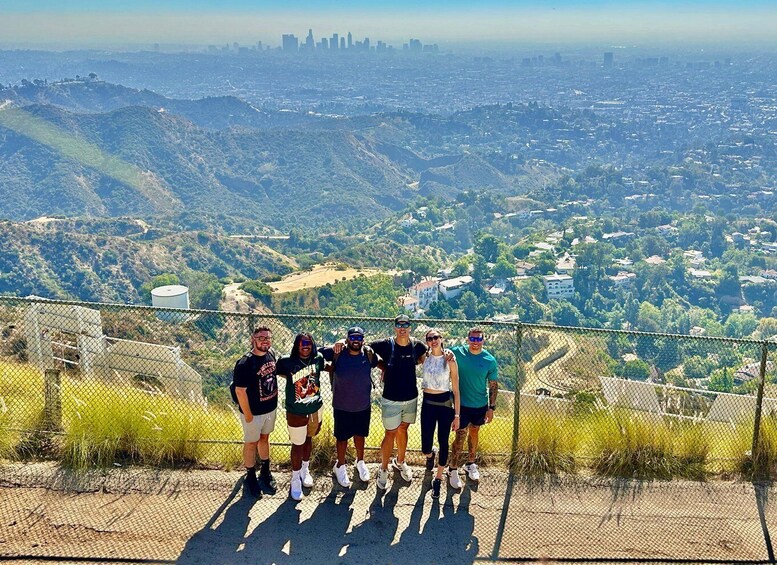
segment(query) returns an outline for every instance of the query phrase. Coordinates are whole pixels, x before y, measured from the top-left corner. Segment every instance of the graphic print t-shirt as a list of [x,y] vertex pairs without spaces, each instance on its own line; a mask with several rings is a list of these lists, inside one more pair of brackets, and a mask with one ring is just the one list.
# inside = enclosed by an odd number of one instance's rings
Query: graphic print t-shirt
[[235,365],[233,379],[236,388],[246,388],[250,410],[253,415],[260,415],[269,413],[277,408],[278,387],[277,386],[275,354],[271,349],[267,354],[260,356],[250,353],[242,357]]
[[297,357],[284,357],[279,360],[277,366],[277,375],[286,378],[286,398],[285,405],[288,412],[303,415],[311,414],[319,410],[323,404],[320,393],[320,375],[324,365],[324,358],[318,354],[313,357],[304,360]]

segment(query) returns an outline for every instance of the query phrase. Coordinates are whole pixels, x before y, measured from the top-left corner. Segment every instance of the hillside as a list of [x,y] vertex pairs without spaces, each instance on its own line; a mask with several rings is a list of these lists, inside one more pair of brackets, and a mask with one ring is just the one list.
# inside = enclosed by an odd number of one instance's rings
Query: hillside
[[290,263],[277,253],[260,243],[196,232],[168,233],[149,236],[142,226],[129,219],[112,220],[113,229],[103,229],[104,224],[79,221],[56,221],[19,224],[0,222],[0,247],[4,250],[0,257],[0,294],[38,295],[50,298],[75,298],[93,301],[137,301],[141,299],[141,285],[159,274],[167,272],[181,274],[198,272],[217,277],[261,278],[270,273],[284,273],[290,270]]

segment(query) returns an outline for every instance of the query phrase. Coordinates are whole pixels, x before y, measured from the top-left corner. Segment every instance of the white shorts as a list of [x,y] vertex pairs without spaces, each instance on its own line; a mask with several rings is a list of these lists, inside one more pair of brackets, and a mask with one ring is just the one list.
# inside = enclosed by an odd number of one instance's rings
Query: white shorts
[[307,425],[296,427],[287,426],[290,442],[294,445],[303,445],[308,437],[312,437],[316,435],[321,418],[322,408],[318,411],[308,415],[308,421]]
[[245,443],[254,443],[260,441],[260,435],[268,435],[274,430],[276,415],[276,410],[266,414],[258,415],[254,415],[250,423],[246,422],[245,415],[239,412],[239,417],[242,425]]

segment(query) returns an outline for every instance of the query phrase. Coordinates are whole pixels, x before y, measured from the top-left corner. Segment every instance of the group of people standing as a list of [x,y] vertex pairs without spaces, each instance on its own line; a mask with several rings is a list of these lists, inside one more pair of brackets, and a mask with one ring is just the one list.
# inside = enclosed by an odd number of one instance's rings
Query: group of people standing
[[[394,336],[365,344],[365,330],[356,326],[349,328],[346,337],[331,347],[317,347],[310,333],[297,333],[290,355],[278,358],[272,346],[272,331],[266,327],[257,327],[252,334],[252,350],[237,361],[234,371],[233,387],[244,435],[243,459],[247,470],[245,482],[252,495],[260,498],[263,491],[274,495],[277,488],[270,469],[269,436],[274,427],[278,392],[278,377],[285,378],[286,416],[291,448],[292,477],[289,495],[295,500],[302,500],[304,487],[312,487],[313,479],[309,468],[313,437],[320,432],[322,417],[321,377],[327,371],[331,377],[333,414],[337,456],[332,472],[339,484],[347,489],[351,483],[346,458],[348,441],[352,439],[356,453],[356,471],[361,481],[368,482],[371,474],[364,460],[365,439],[369,435],[371,419],[372,370],[377,367],[382,371],[381,413],[384,435],[381,445],[381,461],[377,476],[377,488],[388,489],[390,469],[397,470],[405,481],[413,481],[413,471],[406,461],[409,426],[415,423],[418,405],[417,364],[422,366],[421,438],[427,471],[436,471],[432,484],[432,497],[439,497],[444,473],[447,467],[450,486],[455,489],[463,488],[457,465],[465,439],[469,439],[466,473],[469,480],[478,481],[480,477],[476,462],[479,428],[493,419],[498,388],[497,360],[483,347],[485,335],[480,327],[469,329],[466,344],[445,349],[442,334],[436,329],[427,330],[424,344],[411,337],[411,320],[404,314],[394,319]],[[456,432],[453,444],[449,444],[450,431]],[[257,452],[260,460],[258,477],[256,466]],[[439,448],[433,447],[435,431]]]

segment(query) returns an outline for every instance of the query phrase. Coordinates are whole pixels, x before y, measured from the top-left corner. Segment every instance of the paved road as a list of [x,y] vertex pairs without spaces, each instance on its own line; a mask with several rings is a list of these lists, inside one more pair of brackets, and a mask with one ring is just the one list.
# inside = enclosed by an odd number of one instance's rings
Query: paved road
[[348,491],[334,485],[330,475],[317,477],[316,486],[300,504],[284,496],[289,480],[282,474],[280,494],[257,501],[244,496],[239,472],[208,471],[183,472],[117,469],[76,475],[47,464],[13,465],[0,467],[0,557],[16,556],[30,563],[37,556],[93,562],[140,559],[184,563],[472,563],[496,558],[548,562],[561,558],[690,560],[727,562],[768,559],[763,524],[777,524],[777,514],[768,503],[775,493],[746,483],[722,482],[700,483],[681,482],[653,483],[575,478],[535,482],[524,480],[512,483],[505,474],[484,468],[481,484],[468,486],[459,494],[449,489],[437,503],[429,498],[428,483],[420,478],[409,485],[396,478],[387,494],[358,482]]

